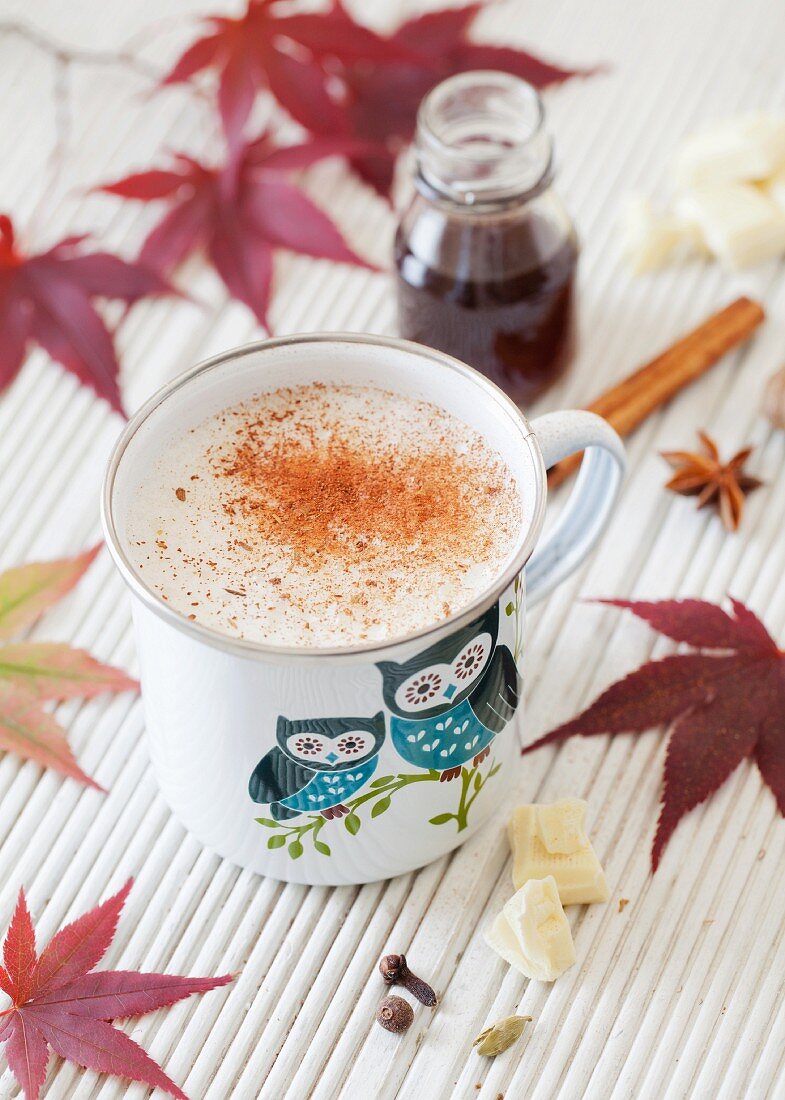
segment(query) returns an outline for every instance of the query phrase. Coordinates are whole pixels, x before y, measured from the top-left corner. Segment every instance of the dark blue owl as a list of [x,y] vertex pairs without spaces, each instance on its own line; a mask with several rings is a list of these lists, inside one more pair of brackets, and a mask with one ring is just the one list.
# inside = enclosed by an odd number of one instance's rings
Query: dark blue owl
[[276,735],[278,744],[263,757],[252,773],[249,783],[249,794],[255,803],[269,803],[270,813],[277,820],[293,818],[307,812],[319,812],[326,818],[340,817],[349,812],[343,801],[354,795],[372,775],[376,767],[378,754],[385,737],[384,715],[381,711],[369,719],[344,717],[291,721],[282,716],[278,717]]
[[471,760],[476,766],[489,754],[491,743],[513,716],[519,700],[519,679],[513,656],[506,645],[498,645],[499,607],[498,602],[474,621],[404,663],[379,662],[377,666],[383,675],[383,699],[392,713],[390,731],[395,748],[404,759],[421,768],[441,772],[441,782],[460,776],[462,765]]

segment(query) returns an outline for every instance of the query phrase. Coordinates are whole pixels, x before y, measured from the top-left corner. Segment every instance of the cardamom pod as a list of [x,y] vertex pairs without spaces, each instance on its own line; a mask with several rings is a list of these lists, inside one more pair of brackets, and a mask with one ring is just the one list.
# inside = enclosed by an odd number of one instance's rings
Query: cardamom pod
[[505,1018],[485,1029],[473,1041],[472,1046],[477,1048],[477,1053],[484,1056],[493,1057],[509,1048],[521,1035],[526,1023],[532,1020],[532,1016],[522,1016],[515,1015]]

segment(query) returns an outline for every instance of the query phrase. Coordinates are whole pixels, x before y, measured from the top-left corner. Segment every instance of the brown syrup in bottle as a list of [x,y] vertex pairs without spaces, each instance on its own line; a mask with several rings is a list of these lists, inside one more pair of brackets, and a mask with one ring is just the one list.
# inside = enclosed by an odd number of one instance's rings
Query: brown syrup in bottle
[[579,246],[572,223],[553,186],[553,145],[546,128],[543,103],[534,88],[509,74],[486,71],[461,73],[433,88],[420,107],[415,146],[415,193],[400,222],[394,243],[400,335],[448,353],[485,373],[519,403],[529,403],[562,376],[573,351],[575,278]]
[[398,283],[399,330],[403,336],[453,355],[484,373],[520,403],[529,403],[559,379],[568,365],[574,346],[574,284],[578,253],[574,237],[549,232],[546,224],[475,225],[469,229],[456,219],[441,237],[440,255],[435,261],[444,267],[431,266],[428,258],[417,254],[399,230],[394,251]]

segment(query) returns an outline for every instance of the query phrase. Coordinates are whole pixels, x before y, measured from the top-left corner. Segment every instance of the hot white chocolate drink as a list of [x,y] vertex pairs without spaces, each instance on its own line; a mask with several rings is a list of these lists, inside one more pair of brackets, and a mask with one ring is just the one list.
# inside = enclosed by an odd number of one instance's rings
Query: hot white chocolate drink
[[191,620],[235,637],[281,646],[332,647],[395,639],[440,621],[469,604],[495,581],[511,554],[523,521],[522,495],[508,466],[478,432],[432,403],[367,385],[313,383],[261,393],[211,416],[176,439],[155,460],[133,496],[126,530],[129,553],[142,578],[167,604]]

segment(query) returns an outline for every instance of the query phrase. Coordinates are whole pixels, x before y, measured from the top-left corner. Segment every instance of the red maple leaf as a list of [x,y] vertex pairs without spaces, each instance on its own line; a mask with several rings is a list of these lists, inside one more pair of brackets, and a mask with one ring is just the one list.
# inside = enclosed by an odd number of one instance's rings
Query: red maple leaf
[[70,236],[41,254],[27,255],[19,251],[11,218],[4,214],[0,216],[0,391],[12,381],[23,363],[29,344],[34,341],[124,416],[118,384],[119,368],[112,335],[92,303],[94,298],[118,299],[131,305],[142,297],[172,292],[159,275],[138,262],[128,262],[105,252],[84,253],[80,247],[86,236]]
[[485,4],[475,2],[461,8],[436,11],[407,20],[392,33],[383,36],[355,22],[340,0],[325,11],[282,15],[279,0],[250,0],[246,12],[240,19],[209,18],[211,33],[195,42],[183,55],[165,79],[165,84],[185,80],[208,66],[220,71],[219,104],[230,149],[238,145],[257,90],[267,85],[284,108],[314,134],[360,138],[380,147],[371,153],[352,157],[355,168],[384,195],[389,193],[396,155],[413,134],[419,102],[435,85],[450,75],[473,69],[498,69],[518,75],[539,88],[597,70],[564,69],[521,49],[473,42],[467,37],[472,23]]
[[[406,21],[387,40],[391,48],[385,63],[377,65],[355,62],[344,67],[341,74],[346,90],[343,96],[344,130],[362,138],[384,142],[387,153],[386,160],[377,155],[353,158],[352,162],[359,174],[383,194],[388,194],[393,180],[395,160],[401,149],[414,135],[418,108],[425,94],[447,77],[466,71],[495,69],[516,75],[538,88],[562,82],[574,75],[589,75],[597,70],[567,69],[543,60],[525,50],[470,41],[468,35],[473,21],[486,4],[473,3],[461,8],[430,12]],[[332,125],[329,115],[322,115],[321,124],[308,126],[315,133],[327,133]],[[415,55],[414,60],[398,59],[396,53],[408,49]]]
[[186,81],[202,70],[212,66],[220,72],[219,108],[229,147],[233,149],[242,143],[243,128],[258,90],[267,86],[289,112],[306,126],[326,115],[332,118],[332,133],[342,126],[341,117],[329,88],[329,72],[325,62],[383,61],[392,48],[389,41],[368,28],[354,22],[339,2],[331,10],[318,13],[286,13],[289,3],[278,0],[248,0],[247,10],[239,17],[209,16],[202,20],[210,31],[186,50],[163,80],[164,85]]
[[187,1100],[183,1092],[128,1034],[113,1027],[111,1021],[137,1016],[171,1005],[192,994],[205,992],[232,981],[232,974],[211,978],[194,978],[130,971],[92,971],[112,942],[124,903],[133,883],[131,878],[117,894],[59,931],[38,956],[35,935],[23,888],[20,892],[17,905],[3,945],[3,965],[0,969],[0,987],[13,1003],[0,1014],[0,1042],[4,1042],[8,1064],[28,1100],[36,1100],[45,1080],[50,1048],[61,1057],[83,1067],[157,1087],[182,1100]]
[[304,168],[324,158],[368,147],[352,139],[317,139],[286,147],[275,146],[267,132],[251,143],[243,146],[220,167],[209,167],[187,155],[175,154],[172,168],[138,172],[100,188],[105,192],[145,202],[167,199],[171,206],[161,222],[151,231],[140,252],[141,263],[167,275],[195,250],[204,250],[232,296],[247,304],[261,324],[267,326],[267,311],[271,290],[274,249],[285,248],[310,256],[355,264],[375,271],[375,267],[352,251],[332,221],[306,194],[289,180],[289,171]]
[[785,652],[779,649],[760,620],[743,603],[731,598],[732,614],[713,604],[700,600],[645,602],[606,600],[597,602],[628,609],[666,637],[704,652],[678,654],[649,662],[603,692],[585,711],[523,749],[524,753],[578,735],[587,736],[644,731],[661,724],[671,727],[664,768],[661,808],[652,849],[652,868],[656,871],[662,852],[682,817],[716,791],[746,757],[753,758],[781,813],[785,815]]

